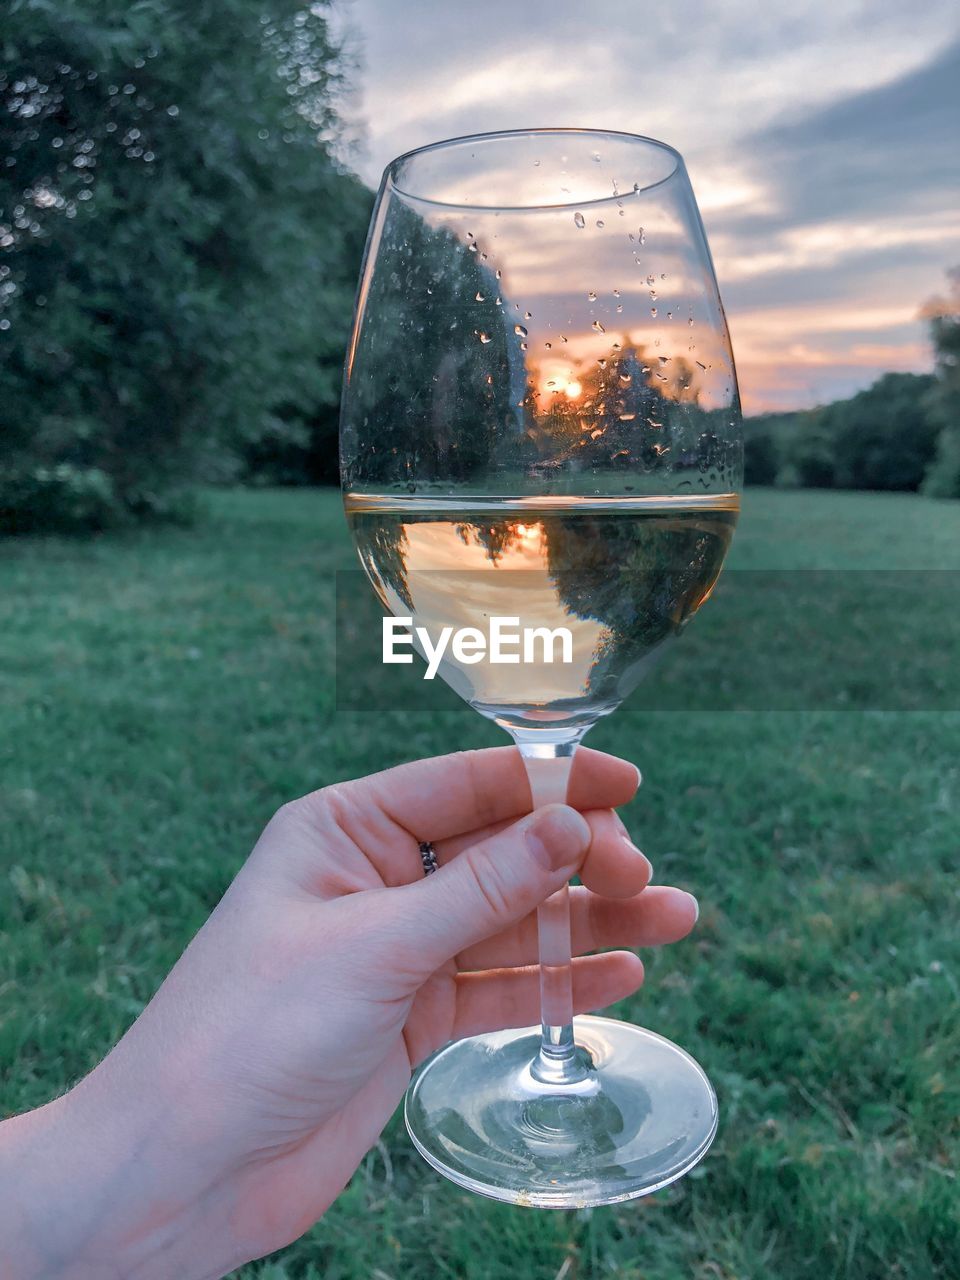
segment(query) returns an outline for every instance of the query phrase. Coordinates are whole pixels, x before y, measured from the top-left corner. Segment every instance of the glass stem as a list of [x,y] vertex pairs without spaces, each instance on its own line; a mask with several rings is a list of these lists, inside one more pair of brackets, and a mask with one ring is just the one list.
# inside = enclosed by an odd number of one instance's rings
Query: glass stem
[[[573,1031],[572,957],[569,886],[565,885],[540,904],[538,917],[542,1037],[539,1053],[530,1070],[542,1082],[561,1085],[578,1083],[587,1076],[587,1065],[582,1054],[577,1052]],[[555,742],[526,739],[517,734],[517,743],[525,764],[534,809],[566,801],[569,776],[579,738]]]

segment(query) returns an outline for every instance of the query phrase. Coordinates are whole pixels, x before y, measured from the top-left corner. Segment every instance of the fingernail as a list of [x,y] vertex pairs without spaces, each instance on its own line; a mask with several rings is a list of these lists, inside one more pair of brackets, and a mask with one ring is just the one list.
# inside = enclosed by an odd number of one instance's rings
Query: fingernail
[[624,843],[631,852],[643,861],[646,865],[648,878],[652,876],[653,870],[652,864],[643,852],[626,836],[624,836]]
[[524,832],[524,839],[532,857],[544,869],[552,871],[575,866],[589,845],[591,836],[590,829],[585,819],[575,810],[565,805],[554,805],[535,812]]
[[698,900],[694,895],[687,893],[688,898],[689,897],[693,904],[695,912],[694,921],[694,925],[698,921],[700,913],[700,909]]
[[639,789],[642,783],[642,774],[639,768],[634,765],[634,768],[636,772],[636,778],[635,789]]

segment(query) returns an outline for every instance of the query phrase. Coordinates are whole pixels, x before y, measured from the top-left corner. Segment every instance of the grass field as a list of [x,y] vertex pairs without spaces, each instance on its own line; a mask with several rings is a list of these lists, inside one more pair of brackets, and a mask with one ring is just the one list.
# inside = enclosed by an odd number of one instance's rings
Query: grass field
[[[689,1179],[645,1201],[593,1212],[549,1213],[493,1205],[446,1185],[414,1156],[397,1118],[324,1222],[283,1254],[236,1274],[266,1280],[687,1280],[955,1280],[960,1274],[960,943],[960,714],[951,711],[645,712],[642,689],[620,713],[596,729],[590,743],[636,760],[647,781],[625,817],[661,879],[694,889],[703,909],[694,937],[666,952],[646,955],[648,986],[620,1012],[686,1045],[707,1068],[721,1097],[721,1132],[708,1158]],[[0,545],[0,1113],[40,1104],[89,1068],[132,1020],[220,895],[273,810],[293,794],[416,756],[498,741],[498,733],[466,709],[446,715],[333,713],[333,569],[354,564],[333,493],[218,494],[198,528],[79,541],[29,539]],[[897,495],[749,492],[732,562],[742,567],[960,569],[960,506]],[[747,632],[726,660],[747,675],[755,658]],[[847,620],[838,615],[829,643],[843,646]],[[894,625],[902,602],[890,595],[886,617]]]

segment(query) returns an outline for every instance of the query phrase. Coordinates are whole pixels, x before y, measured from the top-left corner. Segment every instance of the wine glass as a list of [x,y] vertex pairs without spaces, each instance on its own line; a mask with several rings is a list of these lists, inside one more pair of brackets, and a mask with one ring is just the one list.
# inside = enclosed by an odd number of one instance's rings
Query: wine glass
[[[451,139],[403,155],[386,168],[371,222],[343,385],[341,456],[346,512],[361,561],[385,608],[435,636],[447,625],[490,639],[491,618],[525,625],[505,662],[464,646],[446,649],[438,671],[464,699],[513,735],[526,767],[534,806],[563,801],[575,747],[594,722],[613,711],[710,594],[737,523],[742,467],[742,428],[733,356],[703,228],[681,155],[662,142],[618,132],[538,128]],[[457,1184],[503,1201],[553,1207],[599,1205],[644,1195],[677,1179],[703,1157],[717,1129],[716,1097],[703,1070],[684,1050],[651,1031],[608,1018],[572,1016],[569,896],[565,887],[539,908],[542,1029],[514,1029],[448,1043],[418,1070],[408,1091],[404,1114],[412,1140],[428,1162]]]

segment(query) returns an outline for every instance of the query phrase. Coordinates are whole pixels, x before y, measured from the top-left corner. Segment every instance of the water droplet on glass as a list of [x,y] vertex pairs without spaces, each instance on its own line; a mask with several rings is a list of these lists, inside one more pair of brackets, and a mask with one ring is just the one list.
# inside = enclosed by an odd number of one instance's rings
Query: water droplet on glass
[[616,307],[616,312],[618,313],[622,313],[623,311],[623,305],[622,303],[618,303]]
[[481,302],[485,301],[485,297],[482,293],[478,291],[475,296],[475,301]]
[[583,214],[579,211],[574,214],[574,222],[578,229],[584,229],[585,225],[585,219]]
[[536,158],[533,162],[534,167],[540,167],[541,164],[541,160],[537,159]]
[[479,339],[482,344],[488,344],[491,340],[491,336],[484,332],[478,332]]
[[514,329],[515,335],[525,338],[528,336],[528,331],[522,324],[515,324]]
[[597,428],[591,432],[591,439],[596,439],[603,436],[605,428]]
[[473,253],[477,253],[477,246],[475,242],[472,242],[467,246],[469,251]]
[[656,318],[657,316],[657,309],[654,305],[650,310],[651,317]]
[[665,280],[667,278],[667,274],[663,271],[660,276],[661,280]]
[[635,182],[633,185],[633,193],[638,194],[640,190],[639,182]]
[[658,297],[657,293],[655,289],[650,289],[650,296],[651,300],[656,301]]
[[662,356],[657,357],[661,367],[670,361],[670,357]]
[[429,286],[426,287],[426,292],[428,295],[432,295],[433,291],[433,289]]
[[646,278],[646,282],[648,286],[655,284],[655,276],[652,274],[648,274]]
[[596,151],[592,153],[592,158],[595,163],[601,163],[601,154]]
[[606,367],[607,363],[606,358],[598,358],[597,363],[598,367],[602,369]]
[[628,421],[632,421],[636,418],[636,414],[631,412],[627,412],[619,414],[619,420],[624,422]]
[[605,333],[605,328],[599,320],[595,320],[591,326],[593,330],[599,333]]
[[520,349],[524,351],[528,350],[528,344],[525,342],[521,342],[520,345]]
[[619,374],[619,380],[623,386],[628,386],[632,381],[632,375],[628,374]]
[[589,291],[587,296],[589,301],[594,302],[597,300],[597,295],[593,290]]
[[597,228],[600,229],[604,228],[605,224],[602,219],[597,219],[596,224]]
[[560,341],[563,343],[567,343],[568,341],[567,337],[565,335],[561,334],[560,335]]
[[706,371],[706,365],[699,361],[695,361],[697,365],[701,370]]
[[666,318],[669,320],[672,320],[673,312],[668,310]]
[[500,306],[502,305],[502,299],[499,295],[495,299],[495,305]]
[[694,325],[694,320],[692,316],[690,316],[687,321],[688,325],[688,326],[693,327]]
[[544,345],[546,349],[552,349],[552,343],[548,341],[547,340],[544,344]]
[[641,245],[645,244],[645,237],[644,228],[640,227],[638,230],[638,234],[639,242]]
[[528,310],[524,312],[524,318],[529,320],[532,316],[532,312]]
[[501,269],[497,269],[495,273],[495,278],[498,280],[502,279],[502,273]]

